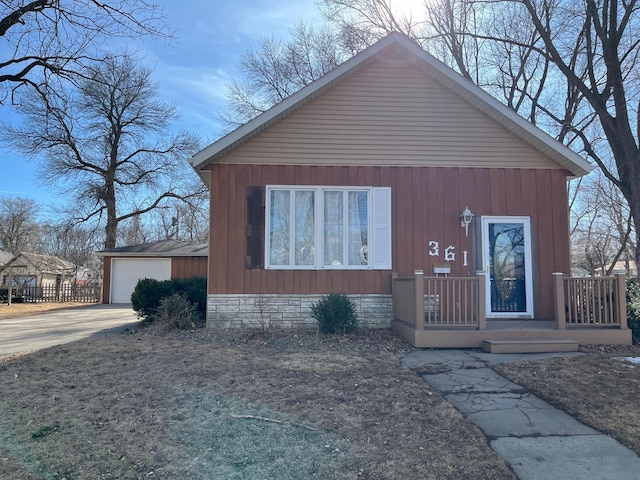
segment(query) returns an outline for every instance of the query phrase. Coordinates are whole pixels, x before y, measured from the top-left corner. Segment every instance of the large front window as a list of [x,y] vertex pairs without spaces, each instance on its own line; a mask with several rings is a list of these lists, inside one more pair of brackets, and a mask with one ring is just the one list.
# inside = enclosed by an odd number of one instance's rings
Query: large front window
[[[386,266],[371,265],[370,254],[375,246],[371,244],[372,234],[372,194],[377,191],[381,206],[390,202],[390,188],[350,187],[296,187],[272,186],[267,188],[267,237],[266,248],[267,268],[332,269],[348,269],[391,268]],[[386,252],[391,243],[381,240],[379,247],[381,257],[390,258],[390,252]],[[388,206],[382,210],[389,213],[388,228],[383,232],[390,235],[390,210]]]

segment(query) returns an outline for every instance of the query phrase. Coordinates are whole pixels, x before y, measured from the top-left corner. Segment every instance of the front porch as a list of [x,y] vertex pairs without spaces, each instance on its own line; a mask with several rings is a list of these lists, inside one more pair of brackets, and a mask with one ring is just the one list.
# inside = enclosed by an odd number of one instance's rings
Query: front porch
[[632,337],[626,321],[625,275],[617,275],[613,277],[571,277],[555,272],[552,277],[555,305],[555,319],[528,319],[516,318],[486,319],[486,277],[482,272],[474,277],[424,277],[423,271],[417,270],[412,277],[392,277],[393,314],[392,329],[417,348],[484,348],[489,351],[556,351],[567,348],[568,344],[632,344]]

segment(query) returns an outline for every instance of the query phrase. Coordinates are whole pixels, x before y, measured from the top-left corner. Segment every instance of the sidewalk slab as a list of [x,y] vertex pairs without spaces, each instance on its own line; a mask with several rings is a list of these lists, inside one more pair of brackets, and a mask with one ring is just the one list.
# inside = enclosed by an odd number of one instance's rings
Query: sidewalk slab
[[485,435],[491,438],[507,436],[556,435],[594,435],[600,433],[584,425],[562,411],[550,405],[534,395],[529,393],[477,394],[470,394],[449,394],[444,397],[457,408],[468,419],[478,425]]
[[523,388],[500,375],[493,370],[485,367],[486,368],[470,368],[455,370],[445,373],[430,375],[423,375],[423,379],[436,389],[444,393],[474,392],[477,393],[491,393],[524,392]]
[[557,437],[500,438],[490,442],[491,448],[506,459],[520,480],[578,479],[601,480],[637,480],[640,475],[640,460],[634,452],[621,445],[609,436],[599,434],[583,436]]
[[477,359],[469,353],[461,350],[417,350],[407,354],[401,359],[401,363],[408,368],[412,369],[419,368],[426,365],[443,365],[450,369],[461,369],[467,367],[476,367],[478,368],[486,366],[484,362]]
[[537,353],[491,353],[480,351],[475,351],[470,355],[481,362],[485,362],[491,365],[514,362],[522,360],[530,361],[534,360],[557,357],[581,356],[586,354],[583,352],[559,352]]

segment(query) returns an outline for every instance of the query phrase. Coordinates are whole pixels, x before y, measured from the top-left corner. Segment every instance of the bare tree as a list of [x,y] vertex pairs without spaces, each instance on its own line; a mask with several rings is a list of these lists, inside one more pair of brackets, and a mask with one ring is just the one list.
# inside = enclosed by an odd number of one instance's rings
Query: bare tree
[[[551,6],[548,0],[535,3],[530,0],[522,0],[521,4],[526,10],[544,45],[540,54],[548,58],[566,80],[569,87],[574,89],[585,99],[585,116],[595,118],[600,127],[607,147],[605,156],[597,152],[594,139],[586,135],[584,130],[573,124],[567,126],[581,139],[583,150],[600,168],[603,173],[622,193],[629,206],[631,216],[636,226],[640,220],[640,160],[638,104],[640,100],[640,78],[638,74],[638,59],[640,55],[640,8],[637,0],[624,1],[600,0],[566,1],[553,19],[545,18],[544,11]],[[640,244],[636,232],[636,263],[640,260]],[[610,169],[608,159],[612,160],[614,167]],[[577,44],[578,48],[566,48]]]
[[143,0],[104,1],[88,0],[8,0],[0,2],[0,78],[0,106],[21,87],[27,85],[39,90],[53,77],[70,79],[83,72],[86,65],[99,57],[98,48],[106,40],[114,38],[133,38],[145,35],[167,38],[171,37],[162,10],[158,4]]
[[21,153],[38,158],[40,179],[47,184],[56,185],[66,190],[72,203],[69,212],[73,224],[88,223],[104,227],[104,248],[116,247],[119,223],[151,211],[170,198],[185,200],[200,193],[187,189],[194,174],[186,161],[198,148],[198,139],[186,132],[175,135],[170,134],[171,123],[178,117],[175,108],[157,98],[156,87],[150,80],[151,70],[137,66],[131,57],[109,57],[93,66],[79,88],[48,96],[45,104],[38,95],[29,95],[19,108],[25,119],[20,127],[5,126],[2,138],[12,147]]
[[[402,31],[411,35],[462,74],[505,101],[507,105],[596,163],[605,176],[624,195],[635,225],[640,221],[640,126],[638,115],[640,100],[640,76],[638,66],[640,55],[640,5],[638,0],[500,0],[488,2],[481,0],[443,0],[429,4],[429,26],[417,31],[418,21],[409,28],[390,21],[383,15],[390,0],[322,0],[328,19],[349,35],[355,35],[364,47],[390,30]],[[635,231],[635,259],[640,261],[640,242]],[[355,44],[349,36],[345,41]]]
[[148,223],[153,232],[153,238],[157,240],[171,239],[191,243],[204,243],[208,241],[209,211],[208,204],[209,200],[207,192],[202,192],[199,196],[193,197],[189,203],[174,201],[170,201],[164,208],[156,210]]
[[[423,37],[424,18],[415,18],[412,12],[398,8],[403,3],[392,0],[322,0],[320,3],[322,16],[337,28],[338,35],[344,47],[353,55],[357,53],[393,31],[400,32],[420,41]],[[420,17],[424,12],[414,12]]]
[[219,114],[228,130],[238,127],[336,67],[344,58],[338,39],[330,29],[315,29],[300,22],[291,33],[291,39],[287,41],[279,40],[273,37],[266,37],[257,48],[246,51],[242,57],[241,66],[244,78],[234,82],[229,86],[227,93],[227,107]]
[[100,249],[102,242],[102,238],[100,232],[88,227],[81,225],[71,225],[64,223],[51,223],[46,221],[39,226],[41,234],[36,252],[46,255],[59,257],[78,265],[84,265],[90,260],[94,258],[94,252]]
[[608,180],[602,172],[597,172],[582,180],[582,184],[579,189],[572,189],[573,195],[581,197],[580,201],[576,202],[571,210],[572,263],[587,270],[591,274],[610,275],[616,267],[616,263],[620,260],[625,261],[627,273],[631,268],[630,260],[634,258],[635,244],[634,240],[635,235],[628,205],[619,189]]
[[15,255],[22,251],[29,251],[33,250],[38,238],[39,226],[37,222],[38,207],[35,201],[31,199],[20,197],[13,198],[9,197],[2,197],[0,200],[0,249],[11,253]]

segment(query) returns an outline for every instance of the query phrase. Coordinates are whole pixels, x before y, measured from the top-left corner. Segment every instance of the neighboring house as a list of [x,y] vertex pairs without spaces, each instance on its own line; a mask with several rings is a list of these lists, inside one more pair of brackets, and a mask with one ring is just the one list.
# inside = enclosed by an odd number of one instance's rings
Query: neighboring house
[[2,284],[5,287],[9,285],[9,277],[11,273],[13,287],[46,287],[53,286],[70,285],[74,283],[77,266],[72,263],[57,257],[25,252],[21,253],[13,257],[1,268]]
[[[363,325],[393,326],[414,343],[424,346],[479,346],[485,337],[483,319],[555,320],[557,309],[552,273],[570,273],[567,195],[567,180],[587,174],[593,168],[585,160],[531,124],[429,54],[404,35],[393,33],[248,123],[202,150],[191,159],[194,168],[211,190],[207,322],[209,327],[246,325],[258,321],[285,326],[310,325],[309,306],[328,292],[344,292],[356,303]],[[450,332],[429,331],[429,340],[423,342],[424,319],[415,320],[410,334],[401,321],[402,300],[392,306],[392,273],[411,278],[417,270],[431,276],[445,276],[473,280],[476,290],[452,304],[461,312],[470,303],[481,315],[472,325],[459,321]],[[445,294],[426,294],[424,303],[443,312]],[[623,343],[631,336],[626,332],[620,338]]]
[[[612,272],[615,274],[618,273],[625,274],[636,277],[638,270],[635,260],[618,260],[613,266]],[[611,268],[611,265],[607,265],[604,269],[605,272]]]
[[3,251],[0,251],[0,269],[6,264],[14,257],[11,253]]
[[173,278],[186,278],[194,276],[207,277],[207,257],[208,251],[207,244],[192,244],[171,240],[165,240],[152,243],[121,247],[97,252],[98,256],[103,257],[104,272],[103,277],[103,303],[131,303],[131,295],[139,279],[148,278],[162,280]]
[[103,278],[103,264],[102,259],[96,256],[91,258],[78,268],[76,275],[76,284],[79,286],[101,286]]

